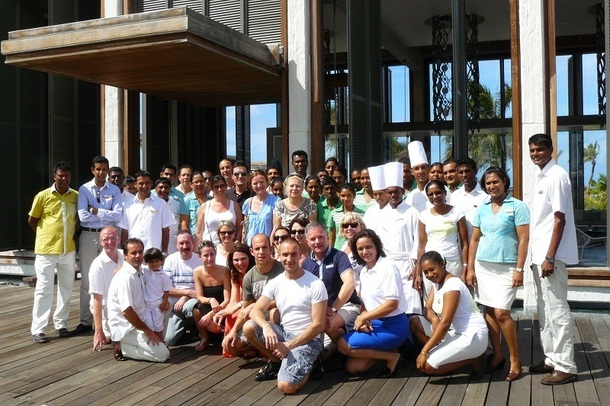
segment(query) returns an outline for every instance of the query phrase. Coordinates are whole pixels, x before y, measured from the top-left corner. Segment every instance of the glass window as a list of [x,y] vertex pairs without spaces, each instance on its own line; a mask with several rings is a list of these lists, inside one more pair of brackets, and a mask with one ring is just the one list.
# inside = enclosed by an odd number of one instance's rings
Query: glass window
[[595,115],[599,114],[598,104],[597,79],[597,59],[596,54],[586,54],[582,56],[582,76],[583,98],[583,115]]
[[390,118],[390,122],[411,122],[410,111],[410,78],[409,69],[405,66],[392,66],[388,68],[390,77],[390,101],[391,105]]

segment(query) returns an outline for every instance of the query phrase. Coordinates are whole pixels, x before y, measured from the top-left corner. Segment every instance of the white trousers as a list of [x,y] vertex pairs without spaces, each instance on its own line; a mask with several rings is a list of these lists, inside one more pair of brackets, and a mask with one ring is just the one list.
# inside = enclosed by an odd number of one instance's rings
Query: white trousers
[[537,295],[537,305],[542,348],[546,358],[545,363],[559,371],[572,374],[578,373],[574,359],[573,330],[573,322],[570,309],[567,300],[567,290],[568,274],[564,263],[556,259],[553,275],[541,279],[541,268],[537,265],[532,265]]
[[69,316],[70,306],[70,298],[73,290],[75,275],[75,250],[69,253],[58,255],[36,255],[35,264],[37,279],[34,297],[34,303],[32,313],[32,318],[31,331],[32,335],[40,333],[44,333],[48,323],[53,300],[53,294],[55,271],[57,269],[57,303],[53,318],[55,329],[67,328],[67,321]]
[[132,329],[126,333],[124,337],[120,340],[120,345],[123,356],[136,360],[142,360],[152,362],[164,362],[169,358],[170,354],[169,350],[165,344],[159,344],[151,345],[147,342],[147,338],[142,330]]
[[92,232],[83,230],[79,238],[79,266],[81,275],[80,296],[80,323],[87,326],[91,326],[93,323],[93,317],[90,308],[89,279],[89,270],[94,259],[98,256],[102,249],[99,239],[99,232]]

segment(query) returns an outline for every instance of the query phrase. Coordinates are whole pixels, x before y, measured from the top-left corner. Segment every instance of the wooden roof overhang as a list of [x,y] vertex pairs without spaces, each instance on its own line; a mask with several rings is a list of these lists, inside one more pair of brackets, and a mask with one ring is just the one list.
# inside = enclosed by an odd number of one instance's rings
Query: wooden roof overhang
[[10,32],[9,39],[2,42],[1,49],[7,64],[63,75],[88,81],[137,91],[165,98],[207,106],[220,106],[280,102],[281,94],[279,43],[274,49],[192,10],[183,7],[159,11],[127,15]]

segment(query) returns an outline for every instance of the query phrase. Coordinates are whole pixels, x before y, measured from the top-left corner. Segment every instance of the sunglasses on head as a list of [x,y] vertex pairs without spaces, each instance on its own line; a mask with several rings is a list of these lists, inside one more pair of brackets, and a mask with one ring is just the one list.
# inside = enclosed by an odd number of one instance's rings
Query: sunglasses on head
[[344,223],[340,226],[345,229],[350,228],[356,228],[360,226],[360,224],[358,223]]

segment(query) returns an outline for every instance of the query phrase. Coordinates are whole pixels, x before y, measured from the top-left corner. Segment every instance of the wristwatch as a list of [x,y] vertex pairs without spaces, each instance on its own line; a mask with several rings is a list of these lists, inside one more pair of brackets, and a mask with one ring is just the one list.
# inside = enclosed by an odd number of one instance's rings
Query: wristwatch
[[555,258],[553,257],[547,256],[546,255],[545,260],[551,263],[554,263],[555,262]]

